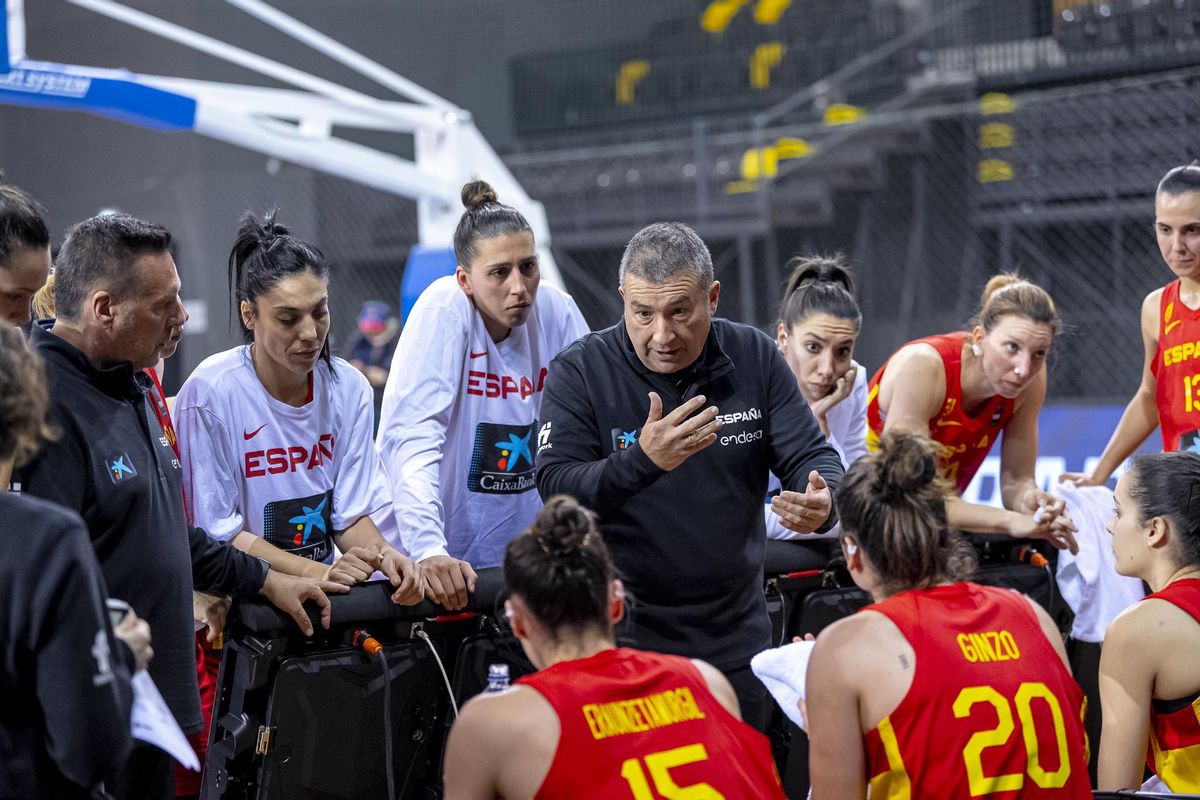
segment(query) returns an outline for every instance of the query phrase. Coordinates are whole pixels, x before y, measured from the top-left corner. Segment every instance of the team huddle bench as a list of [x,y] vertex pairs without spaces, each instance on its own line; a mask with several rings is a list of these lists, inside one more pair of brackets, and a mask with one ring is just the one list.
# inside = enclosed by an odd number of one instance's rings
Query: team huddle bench
[[[505,585],[500,569],[483,569],[466,609],[451,612],[427,600],[413,607],[392,604],[390,584],[383,581],[364,583],[341,595],[331,595],[331,626],[322,630],[315,605],[307,605],[316,633],[306,639],[291,618],[263,600],[236,603],[230,614],[219,675],[201,798],[212,800],[366,798],[440,798],[441,766],[446,739],[457,708],[486,687],[489,665],[505,663],[513,680],[534,671],[502,615]],[[870,600],[853,586],[831,584],[834,572],[827,568],[835,545],[830,540],[802,543],[768,541],[764,572],[764,590],[777,644],[803,633],[818,633],[825,625],[862,607]],[[786,789],[799,798],[807,786],[806,741],[779,716],[770,731]],[[1042,574],[1030,565],[1012,565],[1024,569],[1026,578]],[[1004,574],[1003,583],[1011,584],[1015,576]]]

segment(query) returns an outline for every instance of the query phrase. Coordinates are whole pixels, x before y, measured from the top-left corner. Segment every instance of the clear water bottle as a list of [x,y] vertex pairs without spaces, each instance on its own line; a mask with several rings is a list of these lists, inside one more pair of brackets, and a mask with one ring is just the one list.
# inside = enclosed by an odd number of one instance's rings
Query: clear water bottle
[[504,691],[510,688],[510,676],[508,664],[502,663],[490,664],[488,670],[488,681],[486,692],[491,693]]

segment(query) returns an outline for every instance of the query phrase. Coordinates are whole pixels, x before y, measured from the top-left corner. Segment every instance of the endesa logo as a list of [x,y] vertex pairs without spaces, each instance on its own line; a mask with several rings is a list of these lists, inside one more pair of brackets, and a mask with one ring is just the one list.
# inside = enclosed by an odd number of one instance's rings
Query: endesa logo
[[536,382],[525,376],[520,376],[519,379],[509,375],[501,375],[475,370],[468,370],[467,394],[471,395],[505,399],[516,394],[523,400],[538,392],[542,391],[548,370],[544,366],[537,377]]
[[327,459],[332,460],[333,456],[334,438],[332,434],[322,434],[316,443],[310,446],[293,445],[246,452],[244,456],[244,476],[249,478],[293,472],[303,469],[311,470],[323,464]]

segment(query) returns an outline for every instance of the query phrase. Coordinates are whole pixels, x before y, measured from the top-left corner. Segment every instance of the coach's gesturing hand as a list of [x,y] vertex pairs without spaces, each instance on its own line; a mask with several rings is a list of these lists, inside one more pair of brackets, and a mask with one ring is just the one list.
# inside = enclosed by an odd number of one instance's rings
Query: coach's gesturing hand
[[650,407],[647,419],[638,440],[638,445],[654,464],[666,471],[671,471],[684,462],[687,458],[714,443],[717,438],[716,432],[723,426],[715,406],[711,406],[701,411],[706,399],[703,395],[692,398],[664,417],[661,398],[656,392],[649,392]]
[[787,529],[801,533],[810,533],[821,527],[828,518],[832,508],[832,496],[827,484],[816,470],[810,472],[808,483],[805,492],[785,491],[773,498],[771,504],[772,510],[780,517],[781,523]]

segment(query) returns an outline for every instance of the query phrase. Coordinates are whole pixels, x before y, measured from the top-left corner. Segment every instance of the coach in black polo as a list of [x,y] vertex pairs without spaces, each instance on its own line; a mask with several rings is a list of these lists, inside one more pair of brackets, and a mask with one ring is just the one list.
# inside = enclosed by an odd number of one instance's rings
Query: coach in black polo
[[[58,255],[55,294],[58,317],[51,326],[34,325],[30,343],[44,361],[50,396],[49,421],[58,434],[17,476],[22,491],[76,511],[85,521],[110,596],[127,601],[138,615],[150,623],[155,655],[148,669],[178,723],[188,733],[201,729],[192,622],[192,589],[238,596],[261,594],[294,616],[307,634],[313,630],[300,605],[306,599],[316,600],[329,610],[323,590],[342,590],[334,585],[271,572],[264,563],[215,540],[186,522],[179,461],[147,398],[150,380],[143,372],[174,352],[187,316],[179,297],[180,283],[170,251],[171,236],[163,227],[116,213],[86,220],[71,230]],[[116,785],[108,787],[118,798],[173,797],[173,761],[160,750],[146,745],[136,747]]]
[[638,647],[704,659],[723,670],[735,686],[746,720],[761,727],[770,708],[766,692],[748,670],[749,658],[771,644],[761,576],[766,539],[762,508],[770,470],[780,478],[785,490],[774,506],[787,527],[803,532],[826,531],[835,521],[831,494],[844,473],[840,458],[821,433],[774,341],[752,327],[714,318],[720,289],[707,247],[690,227],[662,222],[643,229],[628,243],[619,271],[625,318],[614,327],[582,337],[551,362],[544,394],[536,460],[538,488],[542,496],[569,493],[600,514],[602,532],[624,580],[636,598],[632,632]]

